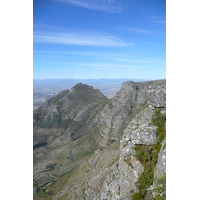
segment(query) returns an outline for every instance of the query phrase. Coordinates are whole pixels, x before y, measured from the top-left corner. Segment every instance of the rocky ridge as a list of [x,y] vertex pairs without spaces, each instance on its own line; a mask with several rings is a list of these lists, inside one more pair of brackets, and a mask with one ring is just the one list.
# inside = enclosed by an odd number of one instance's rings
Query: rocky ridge
[[[81,84],[76,85],[71,91],[66,91],[62,92],[41,106],[34,114],[34,143],[35,147],[34,152],[34,199],[100,199],[132,199],[134,194],[138,193],[137,181],[145,169],[144,163],[137,159],[137,154],[136,147],[142,145],[146,148],[158,144],[158,127],[152,124],[152,117],[154,116],[155,110],[159,109],[160,113],[166,114],[166,80],[158,80],[139,83],[129,81],[122,84],[122,87],[112,99],[108,99],[98,91],[88,86]],[[153,182],[150,187],[146,190],[146,199],[149,193],[156,185],[156,181],[166,173],[166,141],[164,137],[161,143],[161,147],[158,154],[158,158],[154,170],[154,177]]]

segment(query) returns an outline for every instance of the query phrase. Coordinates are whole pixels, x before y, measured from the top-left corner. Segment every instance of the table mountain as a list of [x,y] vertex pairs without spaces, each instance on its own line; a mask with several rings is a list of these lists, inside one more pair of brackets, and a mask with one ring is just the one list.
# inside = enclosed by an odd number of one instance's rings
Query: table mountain
[[160,180],[165,176],[166,146],[165,134],[166,110],[166,80],[155,80],[157,81],[137,82],[130,81],[123,83],[120,89],[112,99],[108,99],[99,91],[90,86],[80,83],[76,85],[70,90],[66,90],[61,92],[34,111],[33,116],[33,169],[34,199],[85,199],[89,200],[98,199],[136,199],[139,197],[145,199],[150,199],[158,196],[163,199],[165,191],[159,192],[158,188],[160,184]]

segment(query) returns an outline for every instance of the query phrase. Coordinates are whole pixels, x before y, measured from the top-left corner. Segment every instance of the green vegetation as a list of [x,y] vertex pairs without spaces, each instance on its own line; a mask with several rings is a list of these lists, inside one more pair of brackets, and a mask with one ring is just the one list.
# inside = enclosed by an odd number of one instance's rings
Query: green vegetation
[[120,140],[119,140],[117,141],[116,141],[113,143],[109,145],[102,149],[105,150],[115,150],[119,151],[120,144]]
[[157,108],[159,109],[156,109],[154,114],[152,118],[152,124],[155,126],[157,126],[157,130],[158,140],[159,142],[163,142],[161,141],[165,138],[166,132],[165,126],[166,122],[166,114],[162,114],[161,112],[161,108]]
[[156,186],[153,190],[154,194],[155,192],[155,197],[153,197],[153,200],[166,200],[166,172],[164,175],[157,180]]
[[[99,148],[99,144],[97,142],[95,137],[99,130],[98,131],[98,128],[92,130],[89,133],[84,135],[73,141],[72,150],[71,160],[74,161],[78,159],[82,158],[87,155],[93,154],[95,150],[97,150]],[[73,151],[73,149],[76,149],[76,152]]]
[[166,143],[165,143],[162,148],[163,149],[167,148],[166,147]]
[[136,182],[136,186],[140,192],[140,194],[144,194],[142,195],[146,194],[147,190],[147,188],[148,188],[153,184],[154,176],[154,169],[151,167],[145,167],[143,172],[142,173],[139,177],[138,181]]
[[[139,195],[141,195],[141,197],[146,194],[148,188],[153,184],[154,180],[154,169],[157,163],[158,158],[158,154],[161,148],[161,143],[164,138],[166,134],[165,126],[166,122],[166,115],[161,113],[161,108],[157,109],[156,109],[154,114],[152,118],[152,124],[157,127],[157,135],[158,139],[157,143],[151,146],[143,145],[135,145],[137,146],[133,149],[137,150],[135,155],[136,157],[141,163],[144,167],[144,170],[139,177],[136,183],[135,183],[137,188],[139,191],[138,195],[136,192],[134,199],[139,198],[140,198]],[[162,196],[158,195],[157,196],[155,200],[159,200]],[[165,176],[162,180],[162,181],[166,181],[166,177]],[[165,192],[165,190],[164,185],[161,189]],[[158,190],[160,189],[158,186]]]
[[38,194],[38,196],[43,197],[48,197],[48,196],[43,189],[39,189]]
[[54,97],[53,97],[49,100],[47,100],[51,103],[55,103],[61,99],[63,97],[69,93],[69,90],[64,90],[66,91],[63,91],[59,93]]
[[33,144],[33,149],[36,149],[37,148],[46,146],[48,144],[45,142],[40,142],[38,143],[34,145]]
[[59,180],[60,181],[56,181],[51,184],[45,188],[45,191],[44,191],[46,195],[53,195],[57,193],[59,191],[66,185],[70,178],[74,173],[74,171],[72,171],[68,173],[63,175]]
[[116,140],[112,139],[110,144],[114,143]]
[[132,200],[144,200],[144,195],[143,195],[139,193],[135,193],[133,194],[132,195]]
[[59,125],[60,125],[62,118],[62,112],[61,114],[60,109],[58,109],[58,113],[53,112],[55,113],[53,113],[53,117],[49,117],[47,118],[43,117],[47,114],[41,111],[41,112],[38,113],[40,114],[34,114],[36,115],[35,118],[36,122],[37,120],[37,124],[38,126],[43,128],[56,127]]
[[126,161],[127,165],[131,166],[133,168],[131,157],[127,157],[129,158],[125,158],[125,163]]
[[57,113],[57,115],[54,111],[53,116],[53,120],[51,120],[55,123],[56,123],[60,124],[62,117],[61,116],[61,112]]
[[133,129],[131,130],[133,131],[139,128],[140,124],[138,123],[136,127]]
[[53,170],[56,165],[56,163],[52,163],[54,164],[50,164],[46,166],[46,169]]
[[124,148],[129,145],[128,144],[128,143],[127,142],[123,144],[123,148]]
[[136,150],[136,155],[135,153],[136,158],[140,161],[143,166],[145,166],[147,163],[148,162],[152,159],[152,155],[151,146],[141,145],[136,145],[134,149]]
[[38,200],[36,199],[41,200],[52,200],[51,195],[48,194],[44,191],[46,190],[38,187],[37,186],[37,190],[35,191],[37,191],[37,195],[34,195],[33,198],[34,200]]

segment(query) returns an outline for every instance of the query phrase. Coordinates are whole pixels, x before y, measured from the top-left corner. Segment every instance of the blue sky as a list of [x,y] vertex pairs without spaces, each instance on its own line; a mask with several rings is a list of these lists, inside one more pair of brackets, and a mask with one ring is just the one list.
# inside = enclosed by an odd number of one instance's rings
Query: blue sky
[[91,78],[95,79],[104,78],[154,79],[161,79],[166,78],[166,0],[69,0],[33,0],[33,79],[60,78],[86,79]]

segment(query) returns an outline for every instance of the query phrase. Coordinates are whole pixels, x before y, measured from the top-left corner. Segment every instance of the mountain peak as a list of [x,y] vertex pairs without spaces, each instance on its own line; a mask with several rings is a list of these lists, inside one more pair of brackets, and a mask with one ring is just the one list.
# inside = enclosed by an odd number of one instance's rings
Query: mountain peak
[[66,90],[62,91],[42,105],[38,110],[34,112],[34,119],[35,125],[37,125],[43,127],[47,126],[50,127],[56,127],[59,125],[63,127],[66,127],[69,121],[75,118],[75,117],[82,109],[86,109],[88,108],[94,103],[98,104],[98,102],[105,100],[107,100],[107,97],[102,94],[98,89],[95,89],[91,86],[86,85],[86,84],[79,83],[72,87],[70,91]]
[[74,86],[73,86],[71,90],[74,91],[72,90],[86,89],[90,89],[88,88],[93,89],[95,89],[93,87],[86,84],[84,84],[80,82],[81,83],[79,83]]
[[71,93],[76,93],[80,95],[83,94],[96,99],[96,98],[99,99],[97,98],[102,99],[107,99],[107,97],[101,93],[99,89],[94,89],[93,87],[86,84],[84,84],[80,82],[81,83],[76,84],[75,86],[71,88]]

